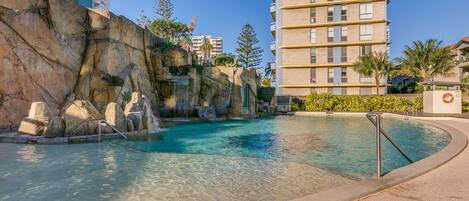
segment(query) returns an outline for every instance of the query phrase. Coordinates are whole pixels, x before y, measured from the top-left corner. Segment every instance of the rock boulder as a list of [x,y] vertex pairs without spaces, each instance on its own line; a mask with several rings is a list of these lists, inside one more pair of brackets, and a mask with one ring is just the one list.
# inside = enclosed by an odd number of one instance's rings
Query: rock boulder
[[106,120],[110,125],[114,127],[118,130],[122,132],[127,130],[126,119],[124,112],[120,106],[116,103],[109,103],[106,108],[105,115]]
[[40,136],[42,135],[45,128],[45,124],[43,122],[28,118],[25,118],[21,123],[19,128],[18,131],[19,134],[24,134],[36,136]]
[[63,137],[64,136],[65,124],[64,120],[62,118],[58,117],[55,117],[50,120],[48,125],[45,129],[44,132],[44,136],[47,138],[59,137]]
[[48,122],[50,118],[49,111],[47,104],[43,102],[33,102],[31,106],[31,108],[29,112],[29,118],[35,120],[40,121],[44,123]]
[[94,106],[89,101],[81,100],[76,100],[66,108],[63,118],[65,122],[65,136],[73,136],[88,135],[95,134],[97,131],[99,121],[105,119]]

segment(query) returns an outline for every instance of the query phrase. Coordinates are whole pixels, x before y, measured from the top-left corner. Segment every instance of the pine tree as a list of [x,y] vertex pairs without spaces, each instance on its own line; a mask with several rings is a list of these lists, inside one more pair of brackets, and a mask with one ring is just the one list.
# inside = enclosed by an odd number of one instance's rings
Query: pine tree
[[150,18],[147,15],[146,17],[145,13],[143,9],[140,14],[139,18],[136,19],[137,24],[143,28],[146,28],[151,22]]
[[157,16],[158,16],[163,20],[170,21],[174,20],[173,17],[174,5],[173,7],[172,0],[156,0],[155,12]]
[[263,50],[259,47],[255,47],[255,45],[260,42],[259,41],[255,32],[253,28],[250,24],[246,24],[243,28],[241,34],[238,36],[237,41],[239,47],[235,50],[238,55],[239,62],[243,68],[251,67],[255,67],[259,66],[262,60],[262,56]]

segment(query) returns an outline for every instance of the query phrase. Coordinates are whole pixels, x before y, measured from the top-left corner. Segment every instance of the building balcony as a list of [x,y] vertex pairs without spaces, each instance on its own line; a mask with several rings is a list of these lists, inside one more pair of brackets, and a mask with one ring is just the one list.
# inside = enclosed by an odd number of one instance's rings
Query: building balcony
[[325,2],[307,3],[300,3],[285,5],[280,9],[299,9],[315,7],[323,7],[337,5],[337,4],[344,5],[353,4],[371,2],[375,2],[384,1],[386,0],[340,0],[338,1],[329,1]]
[[373,82],[373,78],[369,77],[360,77],[359,79],[360,83],[372,83]]
[[270,30],[273,37],[275,38],[276,36],[276,22],[272,22],[270,26]]
[[276,3],[271,3],[270,8],[270,12],[273,18],[275,19],[276,15],[276,9],[277,11]]
[[458,64],[457,67],[462,68],[468,68],[469,70],[469,56],[460,56],[458,60]]
[[270,48],[273,54],[275,54],[276,50],[276,45],[275,41],[271,43]]

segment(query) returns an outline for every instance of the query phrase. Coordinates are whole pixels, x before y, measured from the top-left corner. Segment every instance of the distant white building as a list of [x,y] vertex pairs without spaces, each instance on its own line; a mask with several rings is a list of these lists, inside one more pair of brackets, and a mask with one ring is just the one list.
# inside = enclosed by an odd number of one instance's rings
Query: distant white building
[[74,0],[81,5],[90,9],[107,17],[109,17],[110,1],[111,0]]
[[[198,36],[193,36],[192,39],[191,51],[192,51],[196,52],[198,59],[201,60],[208,57],[209,58],[212,56],[219,54],[223,52],[223,38],[218,36],[205,35],[202,35]],[[204,52],[201,48],[205,41],[207,41],[212,47],[210,51],[204,54]]]

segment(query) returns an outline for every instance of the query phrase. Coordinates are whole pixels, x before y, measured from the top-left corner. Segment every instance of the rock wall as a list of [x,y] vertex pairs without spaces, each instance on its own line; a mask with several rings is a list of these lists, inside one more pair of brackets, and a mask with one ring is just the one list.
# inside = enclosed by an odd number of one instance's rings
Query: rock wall
[[[133,91],[139,91],[147,96],[152,106],[156,107],[158,100],[156,79],[161,72],[164,58],[168,59],[167,63],[181,65],[191,65],[191,57],[189,53],[177,48],[161,51],[159,39],[125,18],[113,15],[108,19],[69,0],[1,0],[0,6],[0,128],[17,127],[23,118],[27,116],[31,102],[46,102],[50,109],[51,115],[56,116],[63,112],[64,108],[75,100],[90,100],[100,112],[104,113],[108,102],[116,102],[123,106]],[[118,78],[123,81],[123,86],[118,85],[104,78]]]
[[155,113],[161,108],[175,109],[169,103],[171,99],[177,100],[168,84],[174,77],[173,69],[191,68],[183,75],[190,77],[190,96],[186,97],[190,105],[189,111],[198,106],[214,106],[220,115],[230,114],[243,115],[238,103],[241,97],[240,87],[245,83],[250,83],[251,87],[256,88],[257,75],[254,70],[241,70],[236,72],[233,79],[233,69],[220,67],[195,70],[192,66],[192,54],[180,48],[168,48],[163,46],[161,40],[124,17],[112,15],[108,18],[79,5],[70,0],[0,0],[0,129],[17,128],[22,119],[26,117],[32,102],[43,102],[47,104],[51,117],[61,117],[75,101],[88,101],[104,116],[108,103],[115,103],[123,109],[130,100],[133,91],[144,95]]
[[[196,116],[197,112],[197,107],[213,107],[217,116],[246,117],[252,117],[256,115],[257,99],[257,89],[259,85],[259,77],[258,72],[254,69],[249,69],[226,67],[205,67],[198,72],[193,68],[183,75],[174,76],[167,72],[165,78],[167,81],[162,84],[161,97],[162,107],[161,109],[163,117],[187,117]],[[183,77],[188,80],[187,87],[184,88],[185,91],[176,90],[172,80]],[[246,93],[242,93],[246,90],[249,97],[243,108],[243,98]],[[183,104],[186,111],[181,112],[178,104]],[[179,111],[172,111],[175,109]]]

